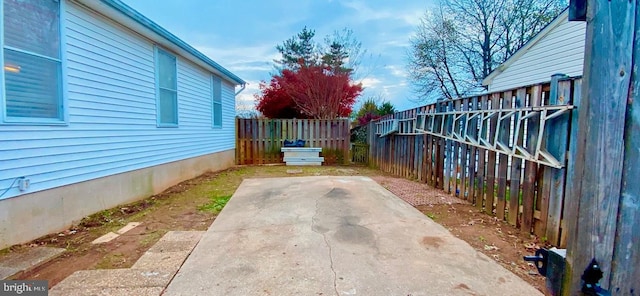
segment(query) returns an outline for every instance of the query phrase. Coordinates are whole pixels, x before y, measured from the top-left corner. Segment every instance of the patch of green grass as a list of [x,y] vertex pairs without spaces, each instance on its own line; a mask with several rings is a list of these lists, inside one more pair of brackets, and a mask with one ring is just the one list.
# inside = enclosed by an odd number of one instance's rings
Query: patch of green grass
[[426,213],[426,216],[433,220],[437,219],[436,218],[436,215],[432,213]]
[[140,244],[144,246],[148,246],[153,244],[159,240],[166,232],[167,231],[163,231],[157,230],[144,235],[146,236],[140,241]]
[[200,206],[198,206],[198,210],[200,211],[209,212],[215,214],[219,213],[224,207],[230,199],[232,195],[224,195],[222,196],[215,196],[211,198],[210,197],[210,202]]
[[124,258],[124,254],[120,253],[111,253],[105,255],[100,262],[97,263],[95,267],[97,269],[111,269],[120,265],[124,263],[127,260]]
[[479,236],[478,239],[482,242],[486,242],[486,238],[482,236]]

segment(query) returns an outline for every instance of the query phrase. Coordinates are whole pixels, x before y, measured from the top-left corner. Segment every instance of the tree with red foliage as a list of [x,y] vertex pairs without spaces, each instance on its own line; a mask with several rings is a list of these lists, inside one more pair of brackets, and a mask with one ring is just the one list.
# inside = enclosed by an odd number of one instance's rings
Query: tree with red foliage
[[265,116],[271,118],[299,118],[332,119],[340,117],[348,117],[357,98],[363,89],[361,84],[353,84],[350,72],[334,72],[329,66],[321,65],[307,66],[300,62],[300,68],[296,70],[284,69],[281,74],[273,77],[269,85],[261,84],[261,94],[256,95],[258,100],[257,109]]
[[302,114],[297,107],[291,96],[287,94],[286,90],[281,86],[283,78],[279,76],[274,76],[268,85],[264,82],[260,82],[260,93],[253,94],[257,102],[256,109],[266,117],[271,118],[292,118],[305,119],[309,117]]
[[353,83],[352,76],[362,54],[361,43],[355,39],[351,30],[345,29],[325,38],[325,47],[313,41],[315,31],[306,27],[301,32],[275,47],[283,57],[274,61],[277,73],[273,75],[269,83],[261,82],[260,87],[260,93],[254,95],[257,101],[256,109],[268,118],[306,118],[329,119],[349,116],[356,99],[363,90],[362,85]]

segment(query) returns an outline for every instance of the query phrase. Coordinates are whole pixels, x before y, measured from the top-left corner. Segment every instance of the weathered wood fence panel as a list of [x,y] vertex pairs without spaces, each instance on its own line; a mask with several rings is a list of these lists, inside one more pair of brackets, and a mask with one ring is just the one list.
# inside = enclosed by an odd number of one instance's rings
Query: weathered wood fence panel
[[311,119],[246,119],[238,118],[236,124],[236,163],[243,165],[279,163],[283,162],[280,150],[285,140],[294,140],[301,139],[306,141],[306,146],[323,148],[322,154],[325,158],[325,164],[350,163],[350,124],[348,119],[323,120]]
[[[580,91],[573,85],[580,85],[580,78],[556,77],[551,84],[536,85],[479,96],[447,101],[403,111],[382,118],[389,127],[397,119],[398,130],[377,135],[369,135],[370,147],[370,164],[384,171],[423,182],[475,204],[479,209],[526,231],[534,233],[556,246],[564,246],[562,217],[565,193],[567,152],[569,143],[576,143],[569,138],[576,133],[571,130],[571,112],[564,109],[556,115],[542,108],[567,105],[572,102],[579,102]],[[561,164],[554,167],[542,162],[521,156],[527,153],[531,155],[543,154],[548,152]],[[443,131],[441,135],[427,133],[419,128],[425,118],[433,118],[431,130]],[[515,155],[500,151],[516,151],[525,150],[522,154]],[[375,133],[375,123],[371,123],[369,131]],[[430,117],[420,117],[426,113],[436,113]],[[473,143],[485,141],[486,145]],[[444,112],[451,116],[439,116]]]

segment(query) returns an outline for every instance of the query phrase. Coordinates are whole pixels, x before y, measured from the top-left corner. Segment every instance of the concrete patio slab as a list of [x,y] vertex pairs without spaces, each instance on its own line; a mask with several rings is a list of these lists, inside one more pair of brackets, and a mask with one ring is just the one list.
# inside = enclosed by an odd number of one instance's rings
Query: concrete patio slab
[[101,270],[86,270],[76,271],[53,288],[52,290],[66,290],[75,289],[98,288],[122,288],[127,287],[131,288],[154,287],[165,287],[173,275],[173,272],[139,270],[135,269],[103,269]]
[[48,261],[56,257],[66,250],[62,248],[44,247],[36,247],[20,254],[13,254],[0,260],[0,279],[5,279],[17,273],[39,265]]
[[153,247],[143,254],[131,268],[125,269],[85,270],[75,272],[51,289],[50,295],[160,295],[166,286],[203,235],[204,231],[170,231],[165,234]]
[[143,270],[159,270],[176,272],[180,267],[184,261],[189,255],[204,233],[204,231],[171,231],[167,233],[146,252],[138,260],[131,268]]
[[131,268],[134,269],[155,271],[159,271],[176,272],[180,267],[183,263],[185,259],[190,255],[190,251],[181,251],[177,252],[162,252],[158,253],[152,252],[147,252],[141,256]]
[[138,287],[132,288],[128,287],[124,288],[103,287],[101,288],[80,288],[58,289],[54,289],[49,291],[49,296],[116,296],[159,296],[162,292],[164,288],[162,287]]
[[192,243],[194,247],[206,231],[168,231],[159,241],[176,241],[187,242]]
[[451,234],[444,228],[366,177],[300,177],[292,178],[258,179],[245,180],[201,240],[162,295],[413,295],[542,295],[539,291]]
[[13,275],[14,275],[21,271],[21,269],[16,268],[6,267],[0,266],[0,279],[6,279]]

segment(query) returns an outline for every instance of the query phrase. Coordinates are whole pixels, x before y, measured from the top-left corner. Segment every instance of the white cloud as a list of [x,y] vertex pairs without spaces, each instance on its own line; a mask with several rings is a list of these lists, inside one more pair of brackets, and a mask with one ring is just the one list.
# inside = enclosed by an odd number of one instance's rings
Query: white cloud
[[276,60],[279,56],[274,46],[270,44],[268,45],[264,45],[229,47],[213,47],[201,45],[199,46],[195,46],[195,48],[222,65],[224,67],[234,72],[242,72],[263,71],[266,73],[273,69],[272,65],[275,58]]
[[407,71],[401,66],[397,65],[388,65],[384,67],[391,75],[392,75],[403,79],[408,77]]
[[356,82],[361,83],[364,88],[376,88],[376,86],[380,84],[382,81],[376,78],[372,77],[368,77],[364,78],[359,81]]

